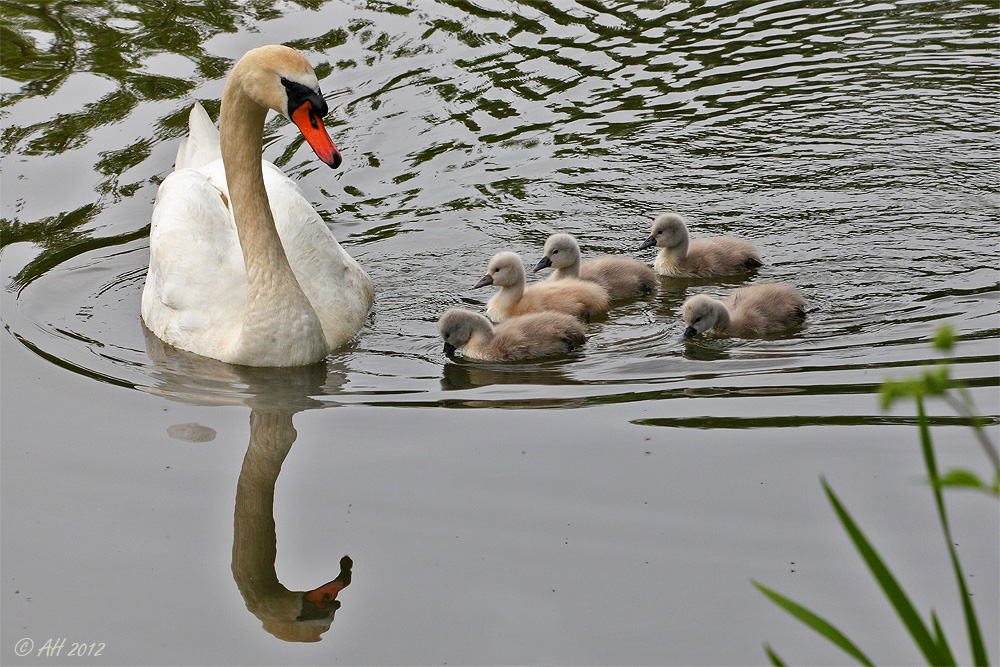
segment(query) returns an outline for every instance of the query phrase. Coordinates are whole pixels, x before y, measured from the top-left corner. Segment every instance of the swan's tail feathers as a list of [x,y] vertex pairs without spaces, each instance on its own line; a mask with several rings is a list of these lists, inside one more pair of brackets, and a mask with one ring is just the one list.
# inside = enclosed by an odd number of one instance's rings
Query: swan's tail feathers
[[196,102],[192,108],[189,117],[189,135],[181,141],[175,163],[175,169],[201,167],[221,157],[220,137],[219,132],[206,111],[201,104]]

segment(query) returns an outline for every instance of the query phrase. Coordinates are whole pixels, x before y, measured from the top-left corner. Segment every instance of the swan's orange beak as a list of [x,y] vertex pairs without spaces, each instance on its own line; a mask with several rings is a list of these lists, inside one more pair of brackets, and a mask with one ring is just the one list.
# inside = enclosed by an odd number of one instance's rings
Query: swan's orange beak
[[321,160],[333,168],[337,168],[341,164],[342,159],[327,132],[321,118],[313,110],[311,102],[305,101],[292,113],[291,118],[316,154]]

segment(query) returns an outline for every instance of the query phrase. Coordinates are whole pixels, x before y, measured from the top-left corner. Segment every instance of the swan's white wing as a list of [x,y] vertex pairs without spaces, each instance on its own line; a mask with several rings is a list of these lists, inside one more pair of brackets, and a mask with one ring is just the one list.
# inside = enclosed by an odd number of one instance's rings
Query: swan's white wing
[[[221,158],[193,169],[180,167],[161,183],[154,205],[150,238],[150,263],[142,298],[142,320],[155,335],[173,346],[227,361],[235,356],[245,316],[247,283],[244,261],[228,200],[228,190]],[[358,263],[343,250],[328,227],[302,194],[300,188],[271,163],[263,160],[264,182],[278,234],[300,286],[319,317],[330,350],[348,342],[363,326],[375,292],[371,280]],[[218,152],[218,133],[199,104],[191,112],[191,134],[178,153],[178,163],[200,163]]]
[[148,328],[166,343],[208,356],[225,359],[225,352],[238,341],[244,315],[246,292],[246,273],[236,231],[223,191],[213,183],[213,172],[222,172],[220,161],[202,169],[180,169],[169,175],[159,187],[153,210],[150,237],[150,263],[142,300],[142,317]]
[[371,279],[355,260],[342,248],[326,224],[303,195],[299,187],[271,163],[264,161],[264,181],[277,230],[290,264],[301,287],[320,319],[330,349],[343,345],[362,327],[373,300],[374,291]]
[[175,170],[186,168],[200,168],[221,158],[220,133],[205,110],[200,103],[194,103],[189,116],[189,135],[181,141],[175,161]]

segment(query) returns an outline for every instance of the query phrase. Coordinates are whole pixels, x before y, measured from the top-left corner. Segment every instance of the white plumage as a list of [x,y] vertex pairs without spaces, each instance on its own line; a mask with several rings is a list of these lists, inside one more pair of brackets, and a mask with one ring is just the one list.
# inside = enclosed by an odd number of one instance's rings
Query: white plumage
[[[297,186],[274,165],[260,158],[260,140],[241,141],[254,132],[259,117],[261,132],[265,105],[285,113],[279,102],[258,102],[243,90],[231,94],[228,82],[223,104],[229,104],[236,124],[242,121],[246,127],[222,128],[233,133],[228,159],[230,177],[240,179],[231,196],[218,132],[200,103],[194,105],[189,118],[189,136],[181,142],[174,171],[161,184],[154,204],[150,237],[150,263],[142,299],[142,318],[149,330],[172,346],[231,363],[260,366],[286,366],[313,363],[349,340],[361,329],[373,299],[373,284],[363,269],[344,251]],[[314,86],[315,78],[300,55],[286,47],[265,47],[249,52],[236,67],[256,71],[269,68],[282,76],[294,76]],[[270,217],[280,243],[267,230]],[[253,286],[248,281],[248,263],[253,266]],[[242,198],[235,216],[232,197]],[[244,249],[237,225],[243,224]],[[256,176],[254,160],[261,164]]]

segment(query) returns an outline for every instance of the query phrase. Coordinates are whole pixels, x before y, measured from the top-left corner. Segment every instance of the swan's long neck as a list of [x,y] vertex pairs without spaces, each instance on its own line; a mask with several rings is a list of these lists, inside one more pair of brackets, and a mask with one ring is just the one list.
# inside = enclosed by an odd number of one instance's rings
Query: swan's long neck
[[267,109],[252,99],[242,87],[240,74],[235,70],[227,82],[223,95],[220,116],[221,148],[232,209],[247,271],[247,302],[245,320],[240,342],[241,362],[256,365],[285,365],[314,361],[325,356],[326,348],[321,323],[294,275],[278,235],[265,190],[261,157],[263,128]]

